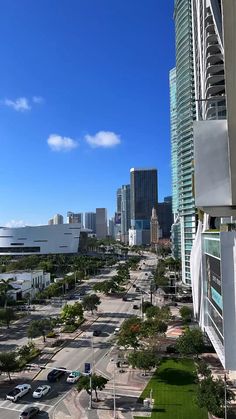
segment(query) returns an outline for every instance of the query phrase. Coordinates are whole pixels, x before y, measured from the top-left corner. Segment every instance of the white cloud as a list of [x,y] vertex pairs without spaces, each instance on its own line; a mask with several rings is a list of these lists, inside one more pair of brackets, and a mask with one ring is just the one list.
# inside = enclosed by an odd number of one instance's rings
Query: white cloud
[[5,99],[2,103],[6,106],[10,107],[17,111],[21,112],[28,111],[32,108],[31,107],[27,98],[23,97],[21,97],[14,100],[9,99]]
[[47,142],[50,148],[54,151],[69,151],[75,148],[79,145],[78,142],[71,138],[67,137],[63,137],[57,134],[52,134],[48,137]]
[[42,104],[44,101],[43,97],[39,96],[34,96],[33,95],[32,100],[35,104]]
[[13,220],[15,219],[11,220],[5,224],[5,227],[13,228],[18,227],[25,227],[27,224],[22,220]]
[[86,135],[85,138],[86,142],[92,147],[97,147],[110,148],[115,146],[121,143],[120,136],[114,133],[115,132],[105,131],[98,131],[94,136],[90,135]]

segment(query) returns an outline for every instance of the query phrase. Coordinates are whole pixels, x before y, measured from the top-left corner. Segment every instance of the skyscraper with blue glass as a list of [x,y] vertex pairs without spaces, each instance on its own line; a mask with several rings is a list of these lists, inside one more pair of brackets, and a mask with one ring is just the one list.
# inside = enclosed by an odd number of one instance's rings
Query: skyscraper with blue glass
[[[191,0],[175,0],[175,11],[174,15],[175,21],[176,43],[176,111],[172,108],[172,166],[174,212],[179,219],[181,242],[179,248],[181,249],[182,269],[182,275],[183,283],[191,284],[190,267],[190,256],[196,228],[195,205],[193,193],[193,121],[195,117],[194,88],[193,51],[192,28],[192,19]],[[174,96],[175,75],[173,69],[171,75],[172,90],[171,94]]]

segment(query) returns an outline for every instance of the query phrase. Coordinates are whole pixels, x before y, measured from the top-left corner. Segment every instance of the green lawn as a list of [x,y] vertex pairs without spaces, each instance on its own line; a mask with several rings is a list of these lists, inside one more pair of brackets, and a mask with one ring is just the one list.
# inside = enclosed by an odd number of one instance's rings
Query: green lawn
[[195,402],[195,393],[197,385],[195,382],[194,369],[194,364],[192,360],[186,359],[169,359],[167,360],[163,360],[155,375],[150,381],[141,396],[142,399],[149,397],[151,388],[152,389],[155,402],[151,417],[153,419],[207,419],[207,411],[199,408]]

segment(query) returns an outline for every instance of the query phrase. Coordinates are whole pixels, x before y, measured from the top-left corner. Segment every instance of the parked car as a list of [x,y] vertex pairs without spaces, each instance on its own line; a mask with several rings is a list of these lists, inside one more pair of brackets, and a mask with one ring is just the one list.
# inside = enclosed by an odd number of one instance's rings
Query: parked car
[[6,399],[9,400],[13,401],[11,402],[16,402],[18,399],[22,397],[26,394],[31,390],[31,385],[27,384],[21,384],[23,385],[18,385],[11,391],[6,395]]
[[52,388],[48,385],[43,385],[39,386],[33,393],[33,397],[35,398],[39,398],[38,399],[47,394],[51,389]]
[[66,368],[62,367],[59,369],[54,369],[49,372],[47,376],[47,380],[50,382],[54,382],[60,379],[66,372]]
[[36,406],[27,406],[20,414],[19,419],[29,419],[37,415],[40,411],[40,409]]
[[71,372],[67,378],[67,383],[72,383],[72,384],[78,381],[81,375],[82,374],[78,371],[73,371],[75,372]]
[[120,327],[116,327],[118,328],[115,328],[114,333],[116,335],[119,333],[120,329]]
[[135,304],[134,306],[133,304],[133,309],[139,309],[139,306]]

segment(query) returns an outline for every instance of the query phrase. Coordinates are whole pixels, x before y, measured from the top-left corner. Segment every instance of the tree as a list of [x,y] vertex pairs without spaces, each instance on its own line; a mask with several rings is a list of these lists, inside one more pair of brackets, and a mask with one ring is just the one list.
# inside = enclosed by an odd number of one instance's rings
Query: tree
[[167,330],[167,324],[161,320],[151,319],[143,322],[141,328],[141,335],[146,338],[150,337],[154,337],[159,335],[163,335]]
[[10,322],[16,318],[15,313],[11,308],[6,308],[4,309],[0,309],[0,320],[4,321],[6,323],[7,327],[8,329],[10,325]]
[[[225,383],[220,379],[213,380],[213,377],[208,377],[201,381],[200,382],[197,391],[196,400],[199,407],[203,407],[207,409],[210,413],[218,417],[224,417],[225,392]],[[230,401],[235,399],[234,393],[230,390],[226,388],[226,395],[227,405]]]
[[131,364],[133,368],[138,368],[144,370],[145,376],[147,371],[157,366],[159,362],[159,358],[157,356],[155,352],[148,350],[144,350],[140,351],[134,351],[128,355],[128,362]]
[[178,351],[183,355],[187,355],[191,354],[196,355],[200,354],[203,350],[204,346],[204,343],[203,334],[201,330],[197,328],[191,329],[187,328],[183,334],[177,340],[176,346]]
[[204,377],[209,377],[211,375],[211,371],[209,367],[208,368],[208,364],[203,360],[200,360],[197,365],[197,370],[198,374]]
[[44,319],[40,320],[36,320],[32,321],[28,328],[27,333],[28,338],[32,339],[37,337],[42,336],[44,342],[46,341],[45,337],[47,333],[51,330],[52,330],[52,325],[51,320],[47,319]]
[[7,307],[8,295],[7,293],[8,291],[13,289],[12,285],[10,284],[10,280],[11,282],[13,278],[8,278],[10,279],[1,279],[0,284],[0,297],[1,299],[4,304],[4,308],[6,308]]
[[140,318],[134,316],[124,321],[121,327],[118,338],[118,345],[126,347],[130,346],[135,349],[138,348],[139,344],[138,340],[139,340],[141,329],[142,322]]
[[83,317],[83,308],[81,303],[77,302],[76,303],[68,305],[68,304],[65,305],[62,310],[61,315],[62,319],[68,323],[68,324],[73,323],[74,323],[76,317],[79,317],[82,321]]
[[100,298],[95,294],[90,294],[92,295],[88,295],[83,298],[83,302],[82,303],[84,310],[90,310],[92,313],[93,315],[93,310],[97,310],[99,304],[101,304]]
[[[98,396],[97,391],[100,390],[100,391],[104,389],[108,381],[109,380],[101,376],[94,374],[91,376],[92,390],[94,390],[95,391],[96,401],[98,401]],[[77,385],[77,389],[79,392],[84,389],[89,395],[91,394],[90,390],[90,377],[86,376],[82,376],[79,381]]]
[[92,290],[103,293],[107,295],[110,293],[115,293],[119,291],[120,291],[120,286],[113,280],[107,280],[103,281],[94,285]]
[[143,301],[142,306],[142,312],[145,313],[146,313],[147,309],[154,306],[152,304],[150,301]]
[[19,368],[19,363],[17,359],[17,355],[15,351],[11,351],[13,352],[0,352],[0,371],[2,372],[6,372],[8,375],[10,381],[11,381],[11,377],[10,373],[17,371]]
[[191,320],[192,316],[192,309],[190,307],[186,306],[182,306],[179,311],[182,319],[184,322],[185,323],[189,322]]

